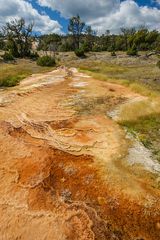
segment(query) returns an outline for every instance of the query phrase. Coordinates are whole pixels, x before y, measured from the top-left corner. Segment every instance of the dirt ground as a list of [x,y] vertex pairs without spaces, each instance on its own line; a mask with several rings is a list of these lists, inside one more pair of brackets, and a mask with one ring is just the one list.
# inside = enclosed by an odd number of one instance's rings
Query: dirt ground
[[140,164],[130,165],[127,159],[132,142],[127,136],[125,130],[121,127],[107,114],[125,102],[143,97],[132,92],[126,87],[119,85],[99,81],[79,72],[75,69],[69,69],[61,67],[49,73],[34,75],[22,81],[20,85],[9,90],[2,90],[0,96],[0,217],[0,239],[9,240],[93,240],[159,240],[160,232],[160,193],[159,186],[160,180],[157,172],[148,171]]

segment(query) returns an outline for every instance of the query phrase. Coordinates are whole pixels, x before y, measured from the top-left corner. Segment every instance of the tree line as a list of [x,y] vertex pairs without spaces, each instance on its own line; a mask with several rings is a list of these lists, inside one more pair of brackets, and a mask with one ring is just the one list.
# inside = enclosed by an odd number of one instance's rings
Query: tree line
[[145,26],[138,27],[140,29],[132,28],[121,28],[119,34],[113,34],[108,30],[103,34],[99,36],[91,27],[86,25],[81,19],[79,15],[73,17],[69,20],[68,29],[68,33],[65,35],[60,35],[53,33],[37,36],[33,32],[34,23],[26,24],[24,19],[22,18],[18,20],[16,19],[12,21],[5,24],[0,33],[0,48],[8,52],[15,57],[27,57],[34,56],[32,48],[33,43],[38,42],[37,50],[48,51],[53,51],[54,53],[57,51],[75,51],[80,55],[90,51],[96,52],[103,51],[109,51],[113,53],[113,54],[117,51],[126,51],[130,55],[136,55],[140,51],[155,51],[160,52],[160,33],[156,30],[149,31]]
[[100,36],[94,31],[92,30],[91,26],[87,26],[81,19],[79,15],[75,17],[72,17],[69,21],[68,29],[68,33],[66,36],[62,36],[55,34],[51,34],[43,35],[39,37],[39,47],[38,45],[39,50],[49,50],[53,45],[59,51],[74,51],[77,49],[81,49],[85,51],[85,52],[90,51],[98,52],[101,51],[111,51],[109,52],[122,51],[133,52],[137,53],[139,51],[146,51],[151,50],[160,51],[160,33],[156,30],[149,31],[145,26],[140,26],[139,29],[133,28],[121,28],[119,34],[111,34],[110,30],[106,30],[106,32]]

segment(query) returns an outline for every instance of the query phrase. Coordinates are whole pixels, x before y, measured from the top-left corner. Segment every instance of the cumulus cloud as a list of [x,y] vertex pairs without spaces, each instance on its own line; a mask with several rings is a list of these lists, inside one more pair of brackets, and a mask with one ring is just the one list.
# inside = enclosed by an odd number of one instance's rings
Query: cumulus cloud
[[[123,1],[117,0],[86,0],[82,2],[82,0],[37,0],[40,5],[48,7],[54,10],[59,11],[62,16],[66,18],[70,17],[74,15],[79,14],[86,23],[91,26],[100,33],[102,33],[109,29],[113,32],[118,32],[121,27],[137,27],[141,25],[145,25],[151,29],[156,29],[160,30],[160,10],[157,8],[153,8],[145,6],[141,7],[133,0],[127,0]],[[157,0],[158,3],[160,0]]]
[[31,3],[27,2],[24,0],[13,0],[15,1],[7,0],[1,0],[0,15],[0,27],[4,25],[6,21],[7,22],[13,20],[13,19],[23,17],[26,21],[27,23],[33,21],[35,25],[34,26],[34,30],[38,32],[44,33],[53,32],[57,33],[61,33],[61,26],[58,22],[53,20],[48,16],[45,14],[40,14],[37,10],[32,7]]
[[159,4],[160,4],[160,0],[154,0]]
[[38,3],[42,6],[46,6],[52,8],[52,10],[56,10],[60,12],[63,17],[70,17],[74,15],[78,14],[85,20],[92,19],[103,16],[109,13],[112,13],[118,9],[120,4],[120,0],[84,0],[86,1],[76,0],[38,0]]

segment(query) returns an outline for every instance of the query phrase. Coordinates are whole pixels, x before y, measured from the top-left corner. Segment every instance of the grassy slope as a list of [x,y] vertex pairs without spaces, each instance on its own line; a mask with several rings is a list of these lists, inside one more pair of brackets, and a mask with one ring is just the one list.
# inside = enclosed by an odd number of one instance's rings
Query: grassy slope
[[17,85],[19,82],[21,80],[28,76],[36,73],[40,73],[44,72],[49,71],[52,69],[48,67],[41,67],[36,64],[36,62],[28,60],[17,60],[17,62],[15,63],[0,63],[0,87],[8,87]]
[[109,81],[110,82],[122,84],[128,86],[135,91],[139,93],[141,93],[145,95],[151,95],[155,92],[156,92],[160,91],[160,81],[158,84],[157,81],[159,78],[160,71],[159,70],[155,65],[147,66],[121,66],[113,64],[112,65],[107,63],[96,62],[89,66],[81,66],[80,64],[79,68],[84,71],[89,71],[92,76],[101,80]]
[[91,75],[96,78],[114,83],[118,83],[129,86],[134,90],[141,93],[143,91],[145,95],[153,94],[153,90],[160,91],[160,69],[156,65],[158,58],[155,56],[147,59],[144,52],[140,57],[128,57],[125,53],[119,52],[117,54],[118,58],[111,57],[111,53],[105,52],[103,53],[89,53],[86,59],[79,59],[75,57],[72,53],[66,53],[61,55],[62,63],[69,66],[74,66],[78,68],[83,71],[87,71]]

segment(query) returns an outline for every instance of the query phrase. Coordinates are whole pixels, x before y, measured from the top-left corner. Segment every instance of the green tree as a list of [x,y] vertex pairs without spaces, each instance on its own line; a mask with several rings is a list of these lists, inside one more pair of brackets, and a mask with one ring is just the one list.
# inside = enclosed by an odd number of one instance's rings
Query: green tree
[[93,46],[94,42],[95,31],[92,30],[91,26],[87,26],[85,30],[84,40],[83,47],[85,51],[92,51]]
[[130,47],[131,47],[129,44],[129,38],[134,35],[136,31],[135,28],[121,28],[122,35],[124,40],[125,46],[125,50],[126,50]]
[[0,50],[3,50],[5,47],[4,35],[0,32]]
[[127,54],[127,55],[132,56],[137,56],[138,55],[138,51],[136,46],[134,43],[132,47],[128,49]]
[[61,44],[59,46],[59,50],[61,51],[65,51],[63,52],[68,51],[73,51],[74,49],[74,43],[73,39],[71,35],[67,35],[69,36],[63,36],[61,40]]
[[74,45],[75,49],[78,48],[80,48],[80,44],[81,36],[85,26],[85,24],[81,19],[79,15],[72,17],[69,21],[68,29],[69,33],[71,33],[73,37],[74,41]]
[[52,33],[54,34],[42,35],[39,39],[39,43],[38,50],[42,50],[47,52],[48,51],[53,52],[55,56],[55,52],[59,49],[58,48],[61,43],[61,36],[60,36],[57,34]]
[[143,50],[147,49],[146,38],[149,33],[148,29],[147,28],[142,26],[143,27],[139,27],[141,28],[136,32],[134,40],[134,44],[137,46],[138,50]]
[[4,34],[7,40],[8,40],[7,45],[7,47],[15,57],[24,57],[29,56],[31,51],[32,43],[33,38],[32,37],[33,23],[32,23],[28,25],[25,24],[25,20],[22,18],[18,20],[16,19],[10,22],[6,23],[6,24],[3,28]]

